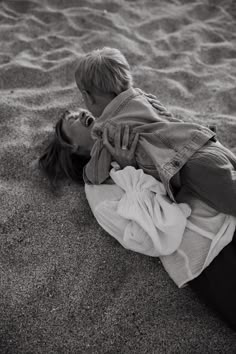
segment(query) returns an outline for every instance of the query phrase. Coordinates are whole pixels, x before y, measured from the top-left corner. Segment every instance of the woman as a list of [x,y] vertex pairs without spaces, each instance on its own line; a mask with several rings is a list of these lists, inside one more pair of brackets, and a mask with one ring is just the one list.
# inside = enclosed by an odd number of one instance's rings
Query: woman
[[[151,256],[159,256],[165,269],[179,288],[188,284],[206,301],[213,306],[232,328],[236,330],[236,306],[235,302],[236,286],[235,272],[236,268],[236,248],[235,217],[218,212],[202,201],[187,194],[183,204],[177,204],[170,201],[162,184],[152,177],[133,167],[127,167],[122,170],[113,167],[110,173],[112,184],[98,185],[85,185],[86,196],[93,212],[100,225],[126,248]],[[89,159],[89,153],[93,146],[93,140],[91,136],[91,130],[93,126],[93,119],[87,111],[80,111],[79,115],[66,112],[56,125],[54,138],[40,159],[40,164],[53,184],[61,177],[65,176],[81,182],[82,178],[82,170]],[[122,148],[129,133],[126,127],[123,140],[119,138],[121,131],[117,131],[115,141],[116,154],[125,155]],[[134,163],[133,156],[138,140],[136,136],[131,147],[125,153],[127,166]],[[106,147],[112,151],[113,147],[106,141]]]

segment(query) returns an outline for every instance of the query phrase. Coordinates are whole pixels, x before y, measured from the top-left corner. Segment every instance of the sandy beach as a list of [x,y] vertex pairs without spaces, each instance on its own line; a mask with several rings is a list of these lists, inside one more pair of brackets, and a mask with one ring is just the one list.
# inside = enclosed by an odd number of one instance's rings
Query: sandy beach
[[232,354],[236,352],[236,334],[199,300],[189,288],[178,289],[164,270],[159,260],[125,250],[97,224],[89,208],[82,185],[65,182],[58,193],[53,194],[46,179],[35,168],[33,162],[39,157],[58,118],[65,109],[75,109],[83,104],[74,80],[77,58],[87,51],[105,46],[116,47],[124,53],[131,65],[135,86],[156,95],[176,117],[206,125],[216,124],[218,139],[236,153],[236,3],[232,0],[168,0],[93,0],[0,0],[0,229],[0,354],[84,353],[88,354],[199,353],[217,353]]

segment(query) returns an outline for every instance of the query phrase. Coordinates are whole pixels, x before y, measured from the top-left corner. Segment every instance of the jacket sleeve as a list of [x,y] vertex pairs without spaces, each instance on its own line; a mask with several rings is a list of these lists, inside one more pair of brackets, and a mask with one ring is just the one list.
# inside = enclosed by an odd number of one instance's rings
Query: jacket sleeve
[[91,157],[84,169],[84,177],[85,183],[92,184],[102,184],[106,179],[110,177],[109,174],[111,167],[111,163],[112,159],[110,154],[107,149],[103,146],[102,139],[97,139],[92,149],[91,153]]

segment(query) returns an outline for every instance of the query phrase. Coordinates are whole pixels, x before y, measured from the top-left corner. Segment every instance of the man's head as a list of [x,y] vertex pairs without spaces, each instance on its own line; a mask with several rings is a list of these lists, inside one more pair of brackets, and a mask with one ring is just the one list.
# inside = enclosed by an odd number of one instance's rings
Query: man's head
[[95,117],[99,117],[108,103],[115,97],[132,86],[133,82],[129,64],[123,54],[119,50],[114,48],[104,47],[105,48],[95,50],[79,58],[77,69],[75,73],[75,78],[77,85],[83,96],[84,101],[87,108]]

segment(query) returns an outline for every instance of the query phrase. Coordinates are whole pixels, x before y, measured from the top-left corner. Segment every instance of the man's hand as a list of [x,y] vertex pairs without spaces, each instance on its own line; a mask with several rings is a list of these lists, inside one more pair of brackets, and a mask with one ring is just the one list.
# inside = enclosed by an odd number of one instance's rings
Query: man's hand
[[[123,127],[119,125],[115,133],[114,140],[114,147],[111,145],[108,139],[108,129],[106,126],[103,133],[103,143],[106,148],[110,153],[114,160],[119,164],[122,169],[127,166],[132,166],[136,167],[135,153],[139,138],[139,134],[137,132],[136,134],[130,147],[129,148],[130,135],[129,126],[125,124],[124,129]],[[123,137],[122,134],[122,127],[123,128]]]

